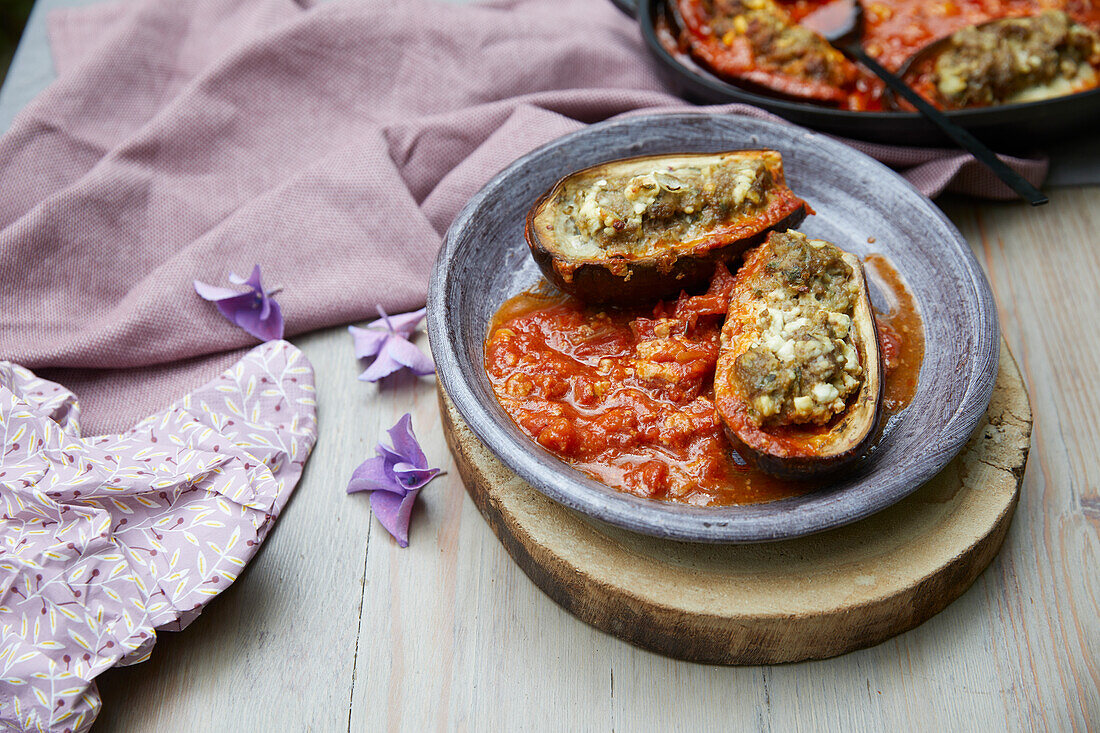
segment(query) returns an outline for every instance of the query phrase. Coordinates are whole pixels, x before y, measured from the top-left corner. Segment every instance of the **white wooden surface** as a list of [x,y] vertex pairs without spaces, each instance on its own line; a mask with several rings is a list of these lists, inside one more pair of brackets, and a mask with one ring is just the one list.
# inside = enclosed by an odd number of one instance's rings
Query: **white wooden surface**
[[[961,199],[944,202],[991,276],[1007,337],[1030,385],[1036,423],[1032,451],[1018,514],[999,558],[963,597],[925,625],[874,648],[820,662],[769,667],[721,668],[678,662],[644,652],[583,625],[550,601],[512,564],[464,493],[439,430],[433,382],[428,378],[380,387],[359,382],[349,338],[341,328],[297,339],[317,369],[321,434],[303,481],[272,534],[249,569],[184,633],[163,635],[148,664],[106,672],[99,680],[105,706],[95,731],[378,730],[858,730],[1084,730],[1100,725],[1100,472],[1098,459],[1100,394],[1093,386],[1099,357],[1100,189],[1054,190],[1050,206],[1032,211],[1021,204],[981,204]],[[370,516],[366,496],[344,494],[349,474],[404,411],[412,411],[415,428],[432,463],[453,470],[423,490],[408,549],[401,550]]]

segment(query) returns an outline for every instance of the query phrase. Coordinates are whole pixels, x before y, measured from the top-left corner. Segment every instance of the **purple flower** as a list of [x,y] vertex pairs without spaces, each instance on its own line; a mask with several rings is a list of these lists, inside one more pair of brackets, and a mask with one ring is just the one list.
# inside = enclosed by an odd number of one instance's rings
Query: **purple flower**
[[370,491],[370,502],[373,513],[403,549],[408,546],[408,531],[410,514],[420,489],[440,473],[441,469],[427,467],[427,460],[412,431],[410,415],[406,413],[388,432],[393,444],[393,448],[380,443],[376,447],[377,457],[366,460],[354,471],[346,493]]
[[239,285],[249,285],[250,291],[244,293],[226,288],[214,286],[195,280],[193,284],[196,292],[207,301],[215,302],[222,315],[248,333],[265,342],[283,338],[284,330],[284,322],[279,305],[270,297],[275,291],[265,291],[261,282],[261,271],[259,265],[255,265],[250,277],[246,280],[232,273],[229,278],[232,283]]
[[373,363],[358,377],[362,381],[376,381],[406,367],[419,376],[435,373],[434,361],[409,341],[426,312],[424,308],[413,312],[390,316],[380,306],[376,306],[381,317],[364,328],[349,326],[348,331],[353,336],[355,353],[358,358],[368,358],[375,357]]

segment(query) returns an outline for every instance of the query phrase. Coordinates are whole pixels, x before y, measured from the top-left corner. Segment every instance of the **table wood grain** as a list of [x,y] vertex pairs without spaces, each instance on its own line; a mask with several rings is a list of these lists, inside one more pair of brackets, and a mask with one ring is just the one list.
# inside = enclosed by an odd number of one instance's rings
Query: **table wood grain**
[[[576,620],[540,592],[507,557],[463,490],[441,432],[433,379],[402,378],[383,386],[359,382],[350,339],[342,328],[294,339],[317,368],[320,439],[295,495],[261,551],[242,576],[183,633],[162,633],[149,663],[109,671],[98,679],[105,704],[95,731],[373,730],[797,730],[1085,730],[1100,724],[1100,571],[1100,391],[1094,386],[1100,355],[1100,187],[1052,190],[1050,205],[1040,209],[951,198],[942,201],[990,276],[1007,338],[1030,387],[1035,423],[1032,451],[1015,520],[1000,555],[963,597],[919,628],[872,648],[821,662],[730,669],[679,662],[631,647]],[[344,494],[351,471],[404,411],[409,411],[430,461],[449,471],[425,489],[413,518],[409,548],[402,550],[371,517],[366,496]]]

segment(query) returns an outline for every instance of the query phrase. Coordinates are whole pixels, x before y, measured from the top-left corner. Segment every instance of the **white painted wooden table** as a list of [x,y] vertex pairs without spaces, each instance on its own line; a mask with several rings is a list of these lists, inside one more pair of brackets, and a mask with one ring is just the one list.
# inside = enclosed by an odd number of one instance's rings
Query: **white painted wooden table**
[[[1100,188],[1054,190],[1045,209],[957,200],[943,202],[988,272],[1000,306],[1003,327],[1031,390],[1036,428],[1020,506],[1002,553],[968,593],[927,624],[876,647],[827,661],[770,667],[718,668],[679,662],[641,651],[581,624],[549,600],[512,564],[464,493],[441,435],[432,379],[408,380],[384,388],[358,382],[349,336],[340,328],[295,339],[316,366],[321,437],[295,495],[254,562],[183,634],[162,634],[149,663],[107,672],[99,678],[105,705],[95,731],[500,730],[794,730],[1083,730],[1100,725],[1100,395],[1095,386],[1100,353]],[[410,411],[430,461],[451,471],[425,488],[413,519],[410,548],[401,550],[371,517],[365,495],[345,496],[347,477],[404,411]],[[43,82],[34,59],[45,59],[41,6],[0,99],[0,120],[7,120]],[[49,0],[39,6],[70,4],[78,0]]]

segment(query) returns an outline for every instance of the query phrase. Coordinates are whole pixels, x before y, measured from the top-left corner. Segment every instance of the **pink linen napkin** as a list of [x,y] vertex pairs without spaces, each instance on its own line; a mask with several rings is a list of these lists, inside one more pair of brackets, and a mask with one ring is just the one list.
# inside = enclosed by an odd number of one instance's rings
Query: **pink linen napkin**
[[[129,0],[55,13],[49,21],[60,78],[24,110],[0,142],[0,357],[17,361],[73,388],[82,397],[88,434],[117,430],[228,365],[251,340],[191,292],[191,281],[222,282],[229,271],[246,272],[259,263],[269,284],[284,287],[280,297],[289,335],[370,317],[377,302],[391,312],[419,307],[442,233],[468,197],[514,158],[563,133],[625,112],[687,107],[663,87],[635,25],[604,0],[497,0],[463,6],[419,0],[341,0],[308,8],[289,0]],[[991,197],[1004,194],[958,153],[852,143],[900,169],[930,196],[949,184]],[[1045,161],[1011,161],[1035,182],[1045,175]],[[758,109],[736,105],[713,111],[771,117]]]
[[260,345],[214,381],[118,435],[83,438],[74,394],[9,362],[0,362],[0,507],[0,728],[18,730],[83,731],[90,727],[101,704],[93,678],[111,666],[137,663],[148,657],[159,629],[180,630],[197,617],[203,606],[232,583],[259,547],[293,490],[316,438],[313,369],[298,349],[283,340]]

